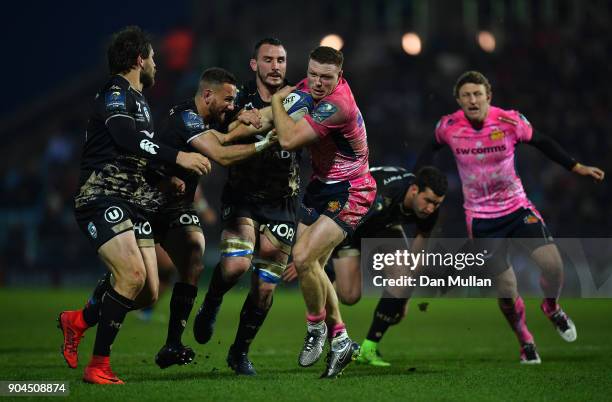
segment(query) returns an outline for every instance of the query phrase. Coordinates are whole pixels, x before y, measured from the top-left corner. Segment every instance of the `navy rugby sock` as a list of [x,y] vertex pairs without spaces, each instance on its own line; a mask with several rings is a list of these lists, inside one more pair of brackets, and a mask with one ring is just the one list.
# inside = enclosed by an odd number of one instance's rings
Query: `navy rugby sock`
[[240,315],[240,321],[233,345],[235,350],[242,352],[248,352],[249,347],[259,330],[265,319],[272,304],[266,309],[261,309],[253,302],[251,293],[249,293],[243,305]]
[[100,313],[99,324],[97,328],[96,337],[94,345],[94,355],[101,356],[109,356],[111,346],[115,339],[127,313],[134,309],[134,301],[127,298],[119,294],[113,288],[109,288],[102,298]]
[[198,289],[197,287],[187,283],[177,282],[174,286],[170,303],[170,317],[168,325],[168,330],[166,342],[167,345],[176,345],[181,344],[181,340],[185,327],[186,323],[191,312],[197,295]]
[[372,322],[366,338],[367,339],[374,342],[379,342],[382,338],[389,327],[398,323],[401,321],[403,309],[408,299],[386,298],[381,298],[375,310]]
[[95,326],[98,323],[100,314],[100,308],[103,296],[106,291],[111,288],[110,283],[110,272],[107,272],[98,282],[91,296],[82,311],[84,320],[89,327]]

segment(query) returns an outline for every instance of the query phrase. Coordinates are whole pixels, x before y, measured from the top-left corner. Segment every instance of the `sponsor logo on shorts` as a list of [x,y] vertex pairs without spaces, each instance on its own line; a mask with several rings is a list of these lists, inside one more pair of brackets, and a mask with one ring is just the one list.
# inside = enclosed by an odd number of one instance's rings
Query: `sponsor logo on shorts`
[[104,214],[104,217],[107,222],[111,223],[115,223],[119,222],[123,219],[124,215],[123,210],[120,208],[116,206],[112,206],[108,208],[107,208]]
[[185,226],[192,225],[200,225],[200,220],[198,216],[196,215],[188,214],[186,213],[181,215],[178,219],[178,220],[180,224]]
[[97,237],[97,229],[93,222],[89,222],[87,229],[92,238],[96,239]]
[[531,224],[538,223],[539,221],[539,220],[535,215],[531,214],[525,217],[524,218],[524,223],[527,224]]
[[134,225],[133,229],[136,234],[141,236],[146,235],[150,235],[152,232],[152,228],[149,222],[145,221],[146,222],[138,222],[138,223]]
[[332,201],[329,201],[327,206],[327,210],[331,212],[336,212],[341,209],[340,202],[336,200]]
[[291,225],[285,224],[266,224],[266,225],[272,233],[278,236],[291,242],[293,240],[295,233],[295,229]]

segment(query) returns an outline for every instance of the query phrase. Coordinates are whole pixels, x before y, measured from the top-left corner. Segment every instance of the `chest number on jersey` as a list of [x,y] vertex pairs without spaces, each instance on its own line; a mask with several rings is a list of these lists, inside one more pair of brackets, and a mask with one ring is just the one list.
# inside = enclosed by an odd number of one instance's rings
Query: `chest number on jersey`
[[147,106],[142,106],[140,102],[136,101],[136,105],[138,110],[138,113],[144,113],[144,115],[147,121],[150,121],[150,115]]

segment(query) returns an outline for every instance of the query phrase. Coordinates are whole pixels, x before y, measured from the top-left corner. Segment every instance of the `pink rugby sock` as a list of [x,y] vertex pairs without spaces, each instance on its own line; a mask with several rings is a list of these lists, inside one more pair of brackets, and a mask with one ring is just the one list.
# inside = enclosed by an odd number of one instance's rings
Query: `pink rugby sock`
[[525,312],[525,305],[523,299],[519,296],[515,300],[503,298],[498,300],[499,307],[506,318],[513,331],[516,335],[521,345],[527,343],[533,343],[534,340],[532,335],[527,328]]

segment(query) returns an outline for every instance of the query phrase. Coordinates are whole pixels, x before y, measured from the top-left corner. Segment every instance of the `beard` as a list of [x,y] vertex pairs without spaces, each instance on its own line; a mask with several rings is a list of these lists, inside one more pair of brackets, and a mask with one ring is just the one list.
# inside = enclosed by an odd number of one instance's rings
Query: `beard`
[[220,124],[224,123],[225,118],[225,114],[224,110],[217,105],[216,101],[214,101],[210,108],[211,115],[210,117],[212,121],[218,124]]
[[[284,86],[284,78],[281,74],[281,77],[268,77],[267,75],[263,75],[258,69],[257,74],[261,82],[265,84],[265,85],[269,87],[278,89]],[[280,82],[277,84],[272,84],[266,80],[269,78],[278,79],[280,78]]]
[[154,77],[155,72],[154,71],[148,72],[143,69],[140,73],[140,80],[143,87],[143,89],[149,88],[153,86],[155,82]]

